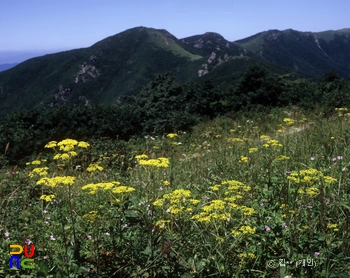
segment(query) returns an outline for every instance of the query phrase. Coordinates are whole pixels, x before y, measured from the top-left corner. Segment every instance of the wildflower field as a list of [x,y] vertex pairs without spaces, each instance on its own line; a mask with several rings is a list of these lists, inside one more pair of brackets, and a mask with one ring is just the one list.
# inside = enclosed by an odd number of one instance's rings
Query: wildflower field
[[[244,118],[239,119],[220,118],[198,125],[189,134],[178,131],[159,137],[134,138],[125,143],[117,140],[79,141],[72,138],[48,142],[41,153],[23,166],[3,167],[0,173],[0,277],[285,277],[350,277],[350,194],[349,177],[350,155],[348,149],[350,137],[350,116],[346,108],[338,108],[328,119],[319,114],[306,115],[296,110],[289,113],[279,110],[267,115],[250,119]],[[9,268],[9,244],[35,244],[34,269]]]

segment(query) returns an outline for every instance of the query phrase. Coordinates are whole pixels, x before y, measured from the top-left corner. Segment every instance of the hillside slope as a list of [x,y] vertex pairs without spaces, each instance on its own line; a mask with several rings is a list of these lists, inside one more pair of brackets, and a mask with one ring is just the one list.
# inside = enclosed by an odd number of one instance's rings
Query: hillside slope
[[282,31],[276,30],[271,30],[259,33],[255,35],[235,42],[238,45],[254,53],[267,61],[290,69],[305,77],[314,78],[319,78],[324,72],[331,71],[337,71],[341,77],[350,77],[350,29],[343,29],[335,31],[328,31],[316,33],[310,32],[301,32],[290,29]]
[[[121,95],[136,94],[149,82],[153,79],[155,74],[170,72],[179,83],[186,83],[201,80],[202,76],[211,77],[221,76],[218,82],[233,84],[251,64],[260,63],[259,59],[236,45],[227,41],[220,36],[220,44],[216,41],[211,33],[180,40],[175,37],[165,30],[159,30],[142,27],[137,27],[104,39],[88,48],[72,50],[30,59],[5,72],[0,72],[0,117],[16,109],[44,106],[53,106],[61,102],[73,105],[81,103],[100,103],[117,104]],[[198,47],[197,40],[205,43],[207,47]],[[227,63],[226,67],[221,66]]]
[[346,29],[316,33],[307,32],[270,30],[236,42],[229,42],[219,34],[210,32],[181,39],[177,38],[165,30],[142,27],[136,27],[99,41],[90,47],[46,55],[28,60],[10,69],[0,73],[0,118],[13,111],[24,108],[49,107],[64,103],[69,105],[88,104],[118,104],[122,95],[135,95],[158,74],[168,72],[181,84],[200,82],[208,78],[213,78],[213,84],[225,88],[236,83],[251,65],[260,65],[277,74],[296,73],[300,76],[310,78],[319,78],[326,71],[336,71],[343,77],[350,76],[350,29]]

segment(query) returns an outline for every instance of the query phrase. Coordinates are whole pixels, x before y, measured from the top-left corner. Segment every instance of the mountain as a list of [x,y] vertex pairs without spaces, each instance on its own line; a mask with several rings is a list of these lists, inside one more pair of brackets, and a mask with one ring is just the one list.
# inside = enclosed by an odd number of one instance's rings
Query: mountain
[[303,76],[311,78],[319,78],[324,72],[335,71],[342,77],[349,77],[350,73],[350,28],[335,31],[313,32],[301,32],[290,29],[282,31],[276,30],[271,30],[259,33],[253,36],[241,40],[235,41],[235,44],[259,56],[267,61],[290,69]]
[[11,68],[12,68],[18,64],[19,63],[7,63],[5,64],[0,64],[0,72],[3,71],[7,70]]
[[184,83],[202,80],[203,76],[217,78],[216,82],[221,82],[226,85],[234,83],[250,65],[260,63],[259,58],[215,33],[209,33],[180,40],[175,37],[165,30],[159,30],[142,27],[136,27],[107,38],[87,48],[79,49],[52,54],[30,59],[5,72],[0,72],[0,117],[16,109],[44,106],[52,106],[64,102],[69,104],[88,103],[94,103],[117,104],[121,95],[129,95],[137,93],[159,73],[170,72],[179,83]]
[[0,118],[17,109],[53,106],[64,103],[69,105],[88,104],[105,104],[118,105],[121,96],[136,94],[159,73],[169,72],[178,83],[200,82],[207,78],[212,78],[214,84],[225,88],[236,83],[251,65],[260,65],[277,74],[296,73],[303,77],[318,78],[326,71],[336,70],[342,77],[350,75],[350,29],[317,33],[288,30],[283,31],[273,30],[260,33],[248,38],[234,42],[229,42],[219,34],[210,32],[181,39],[178,39],[167,31],[143,27],[136,27],[99,41],[90,47],[50,54],[30,59],[12,68],[0,73]]

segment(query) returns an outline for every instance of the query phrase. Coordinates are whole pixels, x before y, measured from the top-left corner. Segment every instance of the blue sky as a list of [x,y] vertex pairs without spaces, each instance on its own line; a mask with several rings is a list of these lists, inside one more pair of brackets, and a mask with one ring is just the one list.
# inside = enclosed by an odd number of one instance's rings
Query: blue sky
[[284,30],[290,28],[301,31],[321,31],[334,29],[350,28],[350,0],[215,0],[96,0],[0,0],[0,63],[18,62],[24,58],[18,58],[19,54],[27,53],[32,56],[90,46],[96,42],[107,37],[137,26],[144,26],[167,30],[178,38],[182,38],[210,31],[220,33],[228,40],[232,41],[244,38],[265,30],[274,29]]

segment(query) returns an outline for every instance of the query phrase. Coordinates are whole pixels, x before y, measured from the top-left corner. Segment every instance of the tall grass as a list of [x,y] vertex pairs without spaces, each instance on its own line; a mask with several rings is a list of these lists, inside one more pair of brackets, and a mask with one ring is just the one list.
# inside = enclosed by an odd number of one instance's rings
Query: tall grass
[[[89,142],[91,146],[71,140],[65,145],[52,143],[42,156],[28,163],[27,168],[3,168],[1,172],[0,257],[2,261],[0,272],[4,277],[242,277],[282,277],[286,275],[297,277],[348,277],[350,273],[349,218],[349,161],[348,144],[350,131],[347,110],[338,110],[331,119],[313,115],[304,116],[299,110],[290,112],[277,110],[268,115],[237,119],[221,118],[199,125],[189,134],[179,132],[161,137],[133,138],[121,149],[121,144],[116,142]],[[35,269],[9,269],[9,244],[26,244],[35,244]]]

